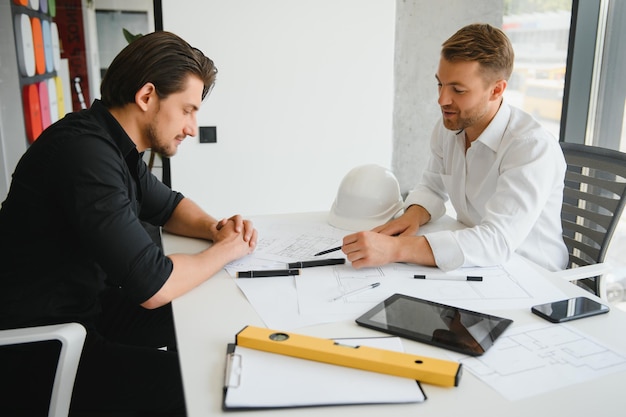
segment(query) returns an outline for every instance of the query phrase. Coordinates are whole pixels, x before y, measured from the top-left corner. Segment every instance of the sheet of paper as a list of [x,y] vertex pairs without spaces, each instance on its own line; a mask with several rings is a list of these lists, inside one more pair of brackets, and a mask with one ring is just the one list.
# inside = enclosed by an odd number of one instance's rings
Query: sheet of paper
[[[484,311],[492,309],[525,308],[546,301],[562,298],[563,293],[536,273],[520,259],[515,259],[503,267],[477,268],[465,268],[446,274],[437,269],[406,264],[392,264],[377,268],[368,268],[357,270],[348,265],[319,268],[302,271],[301,275],[295,277],[300,315],[323,315],[327,321],[331,314],[338,320],[353,319],[396,292],[472,310]],[[483,281],[476,282],[470,281],[426,280],[412,278],[416,274],[445,276],[450,275],[457,276],[478,275],[483,277]],[[352,290],[365,287],[376,282],[381,284],[377,287],[336,301],[332,298]]]
[[[524,308],[563,297],[563,293],[538,274],[526,262],[515,256],[508,265],[488,268],[463,268],[449,273],[456,275],[483,275],[483,282],[435,281],[413,279],[414,274],[444,274],[439,269],[407,264],[395,263],[378,268],[354,269],[350,264],[302,269],[300,276],[268,278],[237,279],[237,284],[261,317],[267,327],[288,330],[315,324],[354,319],[395,292],[474,310],[484,311],[493,309]],[[286,268],[288,262],[312,259],[314,253],[338,245],[347,232],[330,226],[322,217],[314,221],[305,223],[285,220],[278,222],[262,218],[254,221],[260,236],[258,247],[255,253],[229,264],[226,269],[232,277],[240,270],[274,269]],[[366,286],[379,281],[380,287],[335,301],[331,299],[352,290]],[[454,220],[428,226],[434,229],[459,226]],[[340,251],[320,258],[344,256]]]
[[263,321],[266,327],[275,329],[286,330],[290,330],[311,325],[333,321],[334,317],[329,317],[325,320],[319,316],[311,315],[305,316],[299,314],[298,299],[295,283],[293,277],[270,277],[266,278],[242,279],[235,278],[237,285],[257,312]]
[[[312,256],[316,253],[340,245],[343,237],[347,232],[330,226],[325,219],[325,215],[321,215],[318,220],[307,223],[269,220],[263,217],[252,219],[259,234],[259,242],[254,253],[228,264],[225,269],[234,278],[238,271],[288,268],[286,263],[306,260],[343,257],[340,251],[318,257]],[[299,314],[298,297],[294,277],[273,277],[269,278],[236,279],[237,285],[260,316],[267,327],[288,330],[326,322],[332,322],[338,319],[335,314],[303,315]],[[304,274],[320,268],[305,268],[300,272]]]
[[[502,266],[463,268],[448,273],[444,273],[436,268],[430,268],[407,264],[391,264],[383,267],[384,272],[395,287],[395,291],[416,297],[423,298],[472,310],[481,310],[529,308],[534,305],[565,297],[563,292],[557,288],[532,268],[529,263],[518,256],[514,256],[508,263]],[[412,279],[415,274],[433,275],[472,276],[482,276],[484,281],[457,281]]]
[[[288,407],[341,404],[404,403],[425,401],[425,397],[419,385],[414,380],[296,358],[237,346],[233,358],[225,402],[228,407],[271,407]],[[351,339],[338,339],[342,344],[371,346],[390,350],[403,351],[400,339],[393,337],[383,338]]]
[[[337,321],[355,318],[392,294],[394,290],[390,285],[382,268],[375,268],[353,269],[350,264],[319,268],[312,268],[302,271],[302,275],[295,277],[299,314],[303,316],[316,316],[325,321]],[[379,286],[350,294],[353,291],[365,288],[377,282]]]
[[507,330],[485,354],[479,357],[463,356],[452,352],[448,353],[450,357],[461,362],[466,370],[471,372],[509,400],[518,400],[574,384],[588,382],[595,378],[611,373],[626,371],[626,354],[612,349],[572,327],[561,324],[540,323]]
[[259,237],[256,248],[254,253],[231,263],[225,267],[231,276],[235,276],[237,271],[259,269],[272,269],[287,268],[287,263],[332,257],[344,257],[343,253],[339,251],[315,258],[315,253],[341,245],[342,239],[348,232],[332,227],[323,220],[318,222],[307,223],[283,221],[269,221],[261,217],[252,221],[257,229]]

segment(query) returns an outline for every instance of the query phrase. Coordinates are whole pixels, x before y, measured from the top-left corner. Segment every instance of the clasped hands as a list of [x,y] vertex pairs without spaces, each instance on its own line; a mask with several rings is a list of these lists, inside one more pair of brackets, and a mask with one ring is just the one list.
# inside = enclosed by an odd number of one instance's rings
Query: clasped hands
[[229,243],[239,247],[242,252],[242,256],[253,252],[257,244],[258,234],[251,221],[245,219],[239,214],[227,218],[222,219],[215,223],[213,232],[214,240],[213,238],[214,243]]

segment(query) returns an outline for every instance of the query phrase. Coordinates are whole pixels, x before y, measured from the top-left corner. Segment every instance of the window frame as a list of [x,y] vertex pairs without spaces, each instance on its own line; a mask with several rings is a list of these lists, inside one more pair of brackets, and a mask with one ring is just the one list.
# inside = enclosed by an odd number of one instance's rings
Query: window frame
[[605,0],[573,0],[564,94],[560,133],[560,141],[584,144],[619,150],[623,128],[626,93],[626,87],[620,77],[626,67],[626,55],[622,50],[621,40],[626,38],[626,2]]

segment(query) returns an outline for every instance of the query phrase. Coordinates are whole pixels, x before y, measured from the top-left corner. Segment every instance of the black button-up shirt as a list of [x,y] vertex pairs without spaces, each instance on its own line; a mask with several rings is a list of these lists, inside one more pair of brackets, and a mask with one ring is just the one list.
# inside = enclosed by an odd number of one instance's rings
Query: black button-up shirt
[[0,328],[78,320],[88,325],[99,311],[98,294],[107,285],[120,287],[138,304],[148,299],[160,289],[172,271],[172,264],[147,233],[140,220],[163,226],[183,197],[180,193],[173,192],[150,173],[131,139],[104,106],[97,99],[90,109],[70,114],[49,128],[29,147],[16,168],[8,195],[0,212]]

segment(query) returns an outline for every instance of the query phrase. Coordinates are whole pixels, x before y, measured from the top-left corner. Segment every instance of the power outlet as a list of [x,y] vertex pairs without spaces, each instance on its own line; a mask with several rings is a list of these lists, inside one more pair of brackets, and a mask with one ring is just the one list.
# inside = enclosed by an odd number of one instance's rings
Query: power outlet
[[216,127],[214,126],[210,126],[208,127],[199,127],[199,142],[202,143],[215,143],[217,142],[217,138]]

